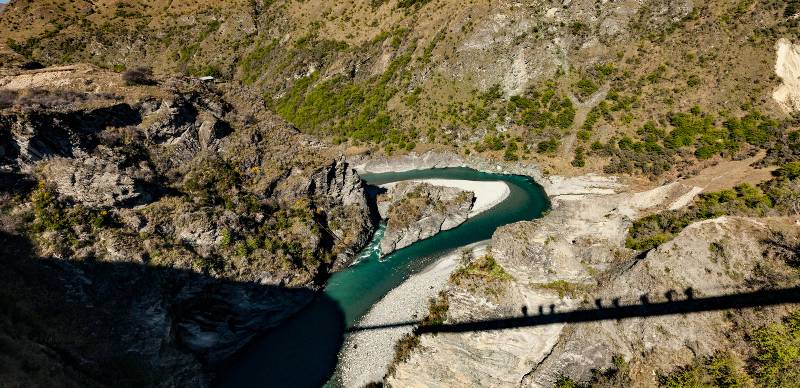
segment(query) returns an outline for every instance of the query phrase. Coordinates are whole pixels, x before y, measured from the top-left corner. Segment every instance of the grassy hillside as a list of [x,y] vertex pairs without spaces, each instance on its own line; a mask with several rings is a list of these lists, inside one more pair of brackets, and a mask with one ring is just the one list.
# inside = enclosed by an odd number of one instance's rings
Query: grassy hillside
[[707,159],[740,157],[781,142],[793,121],[769,96],[780,81],[773,74],[776,40],[798,35],[795,3],[770,0],[712,1],[626,1],[602,4],[587,0],[570,2],[540,1],[527,5],[479,1],[400,1],[362,0],[339,4],[322,1],[237,1],[220,4],[202,1],[42,1],[16,0],[0,18],[0,33],[7,38],[7,46],[31,59],[47,63],[86,61],[117,70],[140,65],[152,66],[159,72],[215,76],[239,82],[258,92],[273,110],[305,132],[321,135],[330,141],[392,153],[440,147],[455,148],[466,154],[480,153],[508,161],[529,159],[560,173],[596,171],[642,175],[652,178],[684,172]]

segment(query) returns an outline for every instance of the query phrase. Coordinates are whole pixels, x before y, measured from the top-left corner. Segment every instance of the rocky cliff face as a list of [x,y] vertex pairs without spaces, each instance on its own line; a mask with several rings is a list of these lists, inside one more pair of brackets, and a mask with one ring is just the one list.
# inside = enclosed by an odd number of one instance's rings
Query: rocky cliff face
[[[218,90],[185,78],[166,80],[158,87],[122,85],[117,76],[88,66],[57,81],[63,85],[76,80],[76,88],[107,80],[118,97],[99,96],[86,89],[86,99],[71,99],[42,107],[18,99],[0,113],[0,167],[4,184],[0,196],[5,265],[3,294],[17,301],[11,308],[20,319],[0,324],[0,332],[21,348],[18,363],[56,364],[82,382],[128,381],[131,385],[206,386],[211,371],[258,333],[275,325],[309,302],[330,272],[348,263],[349,257],[369,240],[373,226],[361,179],[348,164],[326,148],[309,149],[308,140],[274,118],[243,119],[258,109],[233,107]],[[0,381],[40,383],[48,380],[34,373],[22,376],[0,375]],[[45,83],[37,85],[45,96],[61,95],[61,86]],[[59,360],[42,361],[50,352],[61,355]],[[14,84],[20,77],[2,78],[0,84]],[[58,296],[42,290],[64,290]]]
[[[624,236],[632,219],[655,209],[668,208],[692,188],[674,184],[635,194],[590,194],[604,187],[595,186],[581,190],[567,181],[551,186],[553,193],[569,192],[553,197],[553,210],[540,220],[501,227],[492,238],[492,256],[514,280],[493,288],[451,284],[447,292],[449,304],[446,323],[471,322],[496,318],[542,315],[579,309],[612,308],[617,305],[640,304],[644,300],[653,303],[751,291],[764,287],[793,287],[800,281],[792,264],[796,253],[780,256],[771,254],[775,241],[795,241],[777,244],[796,247],[798,235],[793,219],[779,218],[752,219],[728,217],[701,222],[690,226],[672,241],[640,257],[624,247]],[[393,386],[434,385],[439,381],[475,386],[522,386],[549,387],[565,376],[583,382],[592,380],[594,370],[610,370],[614,356],[623,357],[629,368],[628,375],[634,385],[653,386],[657,384],[656,377],[691,362],[696,357],[703,357],[721,351],[743,352],[742,360],[747,358],[747,350],[741,350],[745,327],[756,327],[776,321],[785,307],[767,307],[760,311],[708,312],[580,323],[556,322],[545,325],[490,331],[421,335],[419,345],[386,381]]]
[[378,200],[378,208],[382,217],[388,220],[385,232],[381,242],[381,254],[385,255],[424,239],[431,237],[441,231],[451,229],[466,221],[474,201],[474,193],[455,188],[436,186],[425,183],[406,181],[391,185],[387,192],[381,195]]

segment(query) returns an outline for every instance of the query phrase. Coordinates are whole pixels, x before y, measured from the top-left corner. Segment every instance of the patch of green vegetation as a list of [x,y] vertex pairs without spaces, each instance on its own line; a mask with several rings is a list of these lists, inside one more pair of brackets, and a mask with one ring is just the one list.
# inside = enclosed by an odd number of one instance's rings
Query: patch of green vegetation
[[537,146],[537,151],[540,153],[555,153],[560,146],[560,142],[554,138],[550,138],[550,139],[539,142]]
[[101,209],[89,209],[79,205],[70,206],[59,200],[55,191],[52,187],[46,185],[44,181],[40,181],[37,189],[32,192],[30,197],[34,217],[31,230],[36,233],[41,233],[46,231],[65,232],[71,235],[74,234],[72,228],[78,226],[90,226],[96,230],[115,225],[114,217],[108,211]]
[[557,292],[560,298],[564,298],[565,296],[574,297],[585,290],[585,286],[575,283],[571,283],[564,280],[558,280],[549,283],[536,285],[539,287],[545,289],[551,290]]
[[585,149],[581,146],[577,146],[574,151],[574,158],[571,163],[572,166],[580,168],[584,167],[586,163],[585,156]]
[[558,378],[554,385],[557,388],[572,388],[617,387],[632,386],[632,381],[630,375],[630,367],[623,357],[615,354],[612,358],[612,366],[605,370],[593,370],[591,379],[587,382],[583,383],[574,380],[568,376],[562,375]]
[[690,75],[687,80],[687,86],[691,88],[693,88],[699,86],[701,82],[701,79],[696,75]]
[[210,76],[216,78],[221,78],[223,75],[222,70],[217,65],[213,65],[207,64],[207,65],[196,67],[192,66],[187,69],[187,74],[194,76],[200,77],[205,76]]
[[800,13],[800,0],[788,0],[784,9],[784,16],[786,17],[790,17],[796,15],[799,11]]
[[199,43],[194,43],[187,46],[182,47],[178,52],[177,62],[184,65],[188,63],[194,56],[198,52],[199,48]]
[[471,288],[475,288],[479,286],[488,286],[489,291],[492,293],[498,292],[494,286],[510,281],[514,278],[504,270],[495,260],[492,255],[488,254],[476,259],[470,261],[450,275],[450,282],[459,286],[466,286]]
[[[348,137],[363,141],[378,143],[391,138],[392,121],[387,110],[387,102],[397,93],[397,89],[391,82],[400,78],[410,59],[410,55],[402,55],[391,62],[384,74],[365,82],[356,83],[340,77],[318,82],[319,75],[315,73],[296,82],[286,96],[275,103],[276,111],[285,119],[304,131],[310,133],[336,135]],[[394,136],[399,140],[408,139],[401,136]]]
[[714,356],[699,358],[690,366],[682,368],[666,376],[659,376],[659,384],[663,387],[673,388],[690,387],[748,387],[753,386],[753,382],[742,368],[742,362],[734,355],[721,353]]
[[506,109],[508,113],[517,124],[531,128],[537,132],[541,132],[548,128],[552,128],[564,130],[570,128],[574,121],[576,112],[574,105],[570,99],[566,97],[562,98],[557,95],[554,89],[556,84],[551,82],[546,84],[544,89],[531,92],[530,94],[523,96],[512,96]]
[[240,63],[239,67],[242,74],[242,81],[247,84],[252,84],[262,76],[265,69],[269,63],[270,57],[274,49],[278,46],[278,42],[277,38],[274,38],[266,43],[262,41],[259,41],[254,49],[245,56]]
[[777,177],[756,187],[746,184],[742,184],[732,189],[709,193],[700,194],[692,206],[686,209],[665,211],[642,218],[634,222],[625,245],[629,248],[639,250],[649,250],[670,240],[687,226],[694,222],[726,215],[747,216],[762,216],[770,214],[790,214],[800,210],[800,184],[797,172],[798,165],[788,164],[781,167],[776,173]]
[[66,229],[70,224],[66,214],[65,205],[58,200],[55,192],[52,188],[47,186],[44,181],[40,181],[37,189],[31,195],[31,202],[33,206],[34,216],[33,230],[38,232],[49,231],[58,231]]
[[506,147],[506,149],[504,155],[504,160],[507,161],[517,161],[519,158],[516,152],[517,152],[518,148],[517,143],[513,141],[511,141]]
[[425,48],[422,56],[419,61],[423,64],[428,64],[431,60],[433,51],[440,41],[444,38],[446,29],[441,29],[434,37]]
[[394,354],[392,362],[389,365],[387,369],[387,375],[391,376],[396,372],[396,368],[400,363],[408,361],[412,351],[420,344],[419,336],[414,333],[407,333],[394,345]]
[[430,299],[427,316],[422,320],[421,325],[424,326],[433,326],[442,325],[446,321],[449,308],[449,299],[446,292],[441,292],[437,298]]
[[783,179],[794,180],[800,177],[800,162],[796,161],[792,161],[794,162],[789,162],[778,168],[775,173],[777,176]]
[[397,7],[400,8],[407,8],[414,7],[412,6],[420,7],[428,2],[430,0],[399,0],[398,3]]
[[23,42],[18,42],[11,38],[8,38],[6,41],[7,46],[12,50],[17,53],[28,59],[33,59],[33,50],[39,45],[41,38],[37,37],[31,37]]
[[599,88],[591,79],[587,78],[583,78],[575,83],[575,88],[579,97],[585,98],[589,97],[599,90]]
[[794,311],[780,322],[764,326],[749,334],[749,345],[754,356],[746,363],[733,353],[719,353],[713,356],[698,358],[691,364],[659,377],[660,385],[666,387],[741,387],[759,386],[764,387],[795,387],[800,381],[800,311]]
[[[387,375],[391,376],[395,373],[397,365],[408,360],[413,350],[420,344],[419,333],[415,330],[414,332],[406,334],[395,344],[393,359],[389,365]],[[449,308],[449,299],[446,292],[442,291],[437,297],[429,300],[428,314],[421,321],[420,326],[431,326],[442,325],[446,321]]]
[[756,371],[755,376],[757,381],[765,386],[779,387],[794,386],[800,382],[800,312],[796,312],[786,317],[783,322],[766,326],[753,333],[751,337],[752,344],[756,350],[756,354],[754,358]]
[[[603,169],[607,173],[627,173],[640,172],[652,177],[656,177],[673,168],[679,155],[685,155],[685,151],[692,151],[696,158],[702,160],[717,156],[730,157],[736,155],[746,146],[765,148],[775,147],[781,143],[786,133],[780,123],[757,112],[751,112],[739,118],[724,113],[722,126],[717,126],[717,119],[695,107],[688,112],[676,113],[669,116],[670,131],[660,128],[653,122],[649,122],[637,131],[639,140],[625,136],[620,139],[614,139],[604,146],[592,146],[592,151],[601,156],[612,156],[611,162]],[[780,149],[774,153],[792,152]]]
[[230,209],[234,198],[238,192],[237,187],[240,181],[240,174],[226,162],[217,158],[207,158],[199,161],[183,178],[182,188],[193,200],[205,205],[218,205],[222,204]]

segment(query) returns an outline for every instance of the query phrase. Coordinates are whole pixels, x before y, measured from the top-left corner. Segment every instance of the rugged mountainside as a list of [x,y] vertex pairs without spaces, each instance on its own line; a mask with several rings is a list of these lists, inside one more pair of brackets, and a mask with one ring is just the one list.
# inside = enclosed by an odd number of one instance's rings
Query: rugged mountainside
[[433,186],[427,183],[407,182],[394,184],[378,198],[378,209],[381,216],[388,221],[381,243],[381,254],[385,255],[424,239],[428,238],[442,231],[452,229],[467,220],[475,199],[474,193],[450,187]]
[[[606,305],[692,289],[687,298],[798,285],[797,215],[800,208],[799,48],[800,2],[767,0],[473,1],[429,0],[247,0],[225,1],[12,0],[0,13],[0,257],[0,385],[205,385],[215,366],[263,329],[279,322],[308,301],[332,271],[342,268],[373,233],[373,219],[356,166],[370,171],[463,165],[536,177],[553,201],[553,210],[540,220],[505,226],[496,232],[488,254],[466,260],[427,320],[448,323],[591,306],[596,297]],[[499,331],[413,336],[402,340],[387,383],[399,386],[448,382],[464,385],[602,386],[718,383],[712,373],[750,385],[777,386],[764,370],[782,373],[792,387],[800,360],[800,331],[788,306],[760,309],[521,328]],[[471,208],[470,194],[425,186],[424,195],[397,200],[395,210],[411,206],[418,212],[387,233],[387,252],[459,221]],[[754,342],[764,330],[778,340]],[[443,212],[434,205],[442,198],[452,200]],[[214,76],[212,84],[198,81],[198,76]],[[778,357],[764,356],[771,345]]]
[[[210,370],[258,333],[284,319],[308,302],[330,272],[349,263],[352,253],[367,243],[373,228],[362,181],[352,169],[321,144],[303,136],[263,111],[236,108],[218,89],[182,77],[153,81],[153,85],[127,86],[117,74],[87,66],[64,68],[0,76],[5,107],[0,113],[0,161],[2,186],[3,292],[10,301],[1,328],[4,340],[3,365],[17,365],[4,371],[2,381],[35,384],[60,381],[40,359],[54,358],[67,379],[76,376],[77,381],[127,381],[131,384],[205,385]],[[14,371],[34,368],[28,376]]]
[[775,46],[779,38],[792,39],[798,28],[795,3],[771,1],[616,1],[612,2],[539,0],[530,2],[388,1],[360,0],[343,4],[320,1],[233,1],[223,5],[204,1],[111,2],[14,0],[0,18],[0,33],[8,40],[1,43],[25,58],[48,64],[83,61],[119,71],[144,65],[166,74],[211,75],[236,82],[264,97],[266,104],[301,130],[350,147],[352,152],[369,151],[390,154],[415,149],[444,148],[510,160],[532,160],[547,170],[571,175],[588,171],[633,174],[666,180],[691,171],[695,165],[719,158],[740,157],[781,143],[777,130],[792,124],[783,101],[776,101],[771,94],[782,80],[774,75]]

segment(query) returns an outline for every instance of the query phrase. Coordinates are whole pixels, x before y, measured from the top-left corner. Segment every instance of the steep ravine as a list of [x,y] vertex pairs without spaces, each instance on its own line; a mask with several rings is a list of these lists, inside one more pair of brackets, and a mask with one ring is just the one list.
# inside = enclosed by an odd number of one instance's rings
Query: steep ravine
[[[364,177],[371,185],[381,185],[391,182],[431,178],[444,179],[490,181],[504,181],[510,191],[505,200],[485,212],[475,215],[459,226],[415,243],[382,258],[377,249],[371,248],[360,257],[358,263],[333,275],[320,296],[308,307],[282,325],[271,331],[248,347],[221,377],[220,384],[227,387],[270,385],[268,386],[316,386],[327,382],[338,362],[337,356],[345,339],[345,330],[353,325],[389,292],[402,284],[412,275],[421,271],[444,254],[473,243],[487,239],[498,226],[538,217],[549,205],[540,187],[531,179],[523,176],[491,174],[468,169],[458,168],[410,171],[402,173],[370,174]],[[425,298],[424,293],[416,293],[411,297],[416,298]]]

